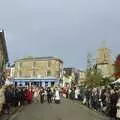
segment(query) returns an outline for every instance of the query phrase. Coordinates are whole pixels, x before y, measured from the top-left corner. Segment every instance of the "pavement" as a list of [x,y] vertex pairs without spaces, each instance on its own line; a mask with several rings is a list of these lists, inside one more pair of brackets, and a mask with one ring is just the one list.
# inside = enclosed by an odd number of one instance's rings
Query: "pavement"
[[12,107],[10,110],[9,116],[8,114],[3,114],[0,116],[0,120],[9,120],[15,113],[16,115],[16,111],[17,112],[22,108],[24,107],[22,106],[20,107],[16,107],[18,108]]
[[56,103],[49,104],[46,102],[43,104],[37,103],[33,103],[24,107],[22,108],[24,109],[20,110],[13,115],[9,120],[109,120],[109,118],[91,110],[77,102],[62,98],[60,104],[54,104]]

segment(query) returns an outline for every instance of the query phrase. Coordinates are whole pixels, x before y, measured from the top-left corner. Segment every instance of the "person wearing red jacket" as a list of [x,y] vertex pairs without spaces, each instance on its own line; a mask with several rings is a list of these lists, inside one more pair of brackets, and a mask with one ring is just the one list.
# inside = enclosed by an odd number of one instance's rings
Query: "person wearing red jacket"
[[27,91],[26,89],[25,96],[25,100],[30,104],[32,101],[32,89],[30,88],[29,87]]

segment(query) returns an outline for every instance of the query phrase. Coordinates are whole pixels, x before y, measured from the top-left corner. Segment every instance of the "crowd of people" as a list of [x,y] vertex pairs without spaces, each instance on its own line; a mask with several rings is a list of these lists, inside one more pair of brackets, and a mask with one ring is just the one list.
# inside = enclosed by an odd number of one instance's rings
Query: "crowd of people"
[[34,86],[25,88],[19,88],[12,85],[10,86],[0,86],[0,113],[7,114],[9,114],[11,106],[12,107],[18,107],[23,105],[26,103],[31,104],[32,102],[35,103],[39,103],[43,104],[46,100],[49,104],[53,101],[57,102],[55,103],[60,103],[60,94],[61,92],[63,96],[72,100],[78,100],[89,108],[94,110],[97,111],[101,112],[110,117],[113,119],[120,119],[120,88],[119,86],[109,87],[92,88],[78,87],[72,86],[74,87],[65,87],[62,89],[61,89],[58,87],[44,87],[46,88]]
[[23,105],[25,101],[25,96],[24,98],[25,90],[26,89],[22,89],[12,86],[2,86],[0,90],[0,113],[7,114],[11,113],[10,112],[10,109],[13,107],[17,107]]
[[1,86],[0,91],[0,113],[7,114],[11,113],[10,112],[10,108],[15,107],[19,107],[27,103],[30,104],[33,102],[34,103],[39,103],[43,104],[45,101],[45,100],[49,102],[47,103],[52,103],[53,100],[61,102],[60,101],[60,92],[58,88],[59,87],[44,87],[46,88],[34,86],[29,87],[25,88],[27,87],[22,88],[24,87],[16,87],[12,85],[8,86]]
[[57,87],[44,87],[46,88],[40,87],[34,87],[33,90],[33,100],[36,104],[37,103],[39,102],[44,103],[44,100],[47,100],[48,103],[52,103],[53,100],[58,101],[56,100],[60,101],[60,89]]
[[120,119],[120,87],[118,86],[113,86],[115,87],[110,87],[104,88],[106,87],[98,88],[93,88],[77,87],[71,87],[73,88],[66,87],[63,89],[64,93],[63,91],[63,96],[67,98],[69,98],[73,100],[78,100],[82,102],[83,104],[87,105],[88,108],[93,109],[96,111],[102,112],[108,116],[112,118],[110,119]]

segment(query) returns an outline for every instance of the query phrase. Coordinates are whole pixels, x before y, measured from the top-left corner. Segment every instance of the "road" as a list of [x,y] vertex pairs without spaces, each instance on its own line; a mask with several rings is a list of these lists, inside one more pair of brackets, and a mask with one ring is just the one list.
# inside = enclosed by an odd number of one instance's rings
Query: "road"
[[33,103],[29,105],[28,105],[21,110],[21,112],[18,112],[15,116],[14,114],[13,120],[108,120],[105,117],[91,110],[90,110],[82,105],[78,102],[74,102],[70,100],[64,99],[62,99],[61,102],[61,104],[54,104],[56,103],[48,104],[46,101],[44,104],[36,103],[38,104]]

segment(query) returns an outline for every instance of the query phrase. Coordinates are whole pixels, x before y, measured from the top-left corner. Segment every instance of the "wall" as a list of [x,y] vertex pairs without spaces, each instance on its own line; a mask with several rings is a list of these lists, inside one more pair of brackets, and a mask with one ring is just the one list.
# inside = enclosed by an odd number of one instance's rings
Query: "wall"
[[43,60],[39,59],[41,60],[32,59],[32,60],[30,59],[28,60],[22,60],[16,61],[15,66],[15,77],[42,77],[40,76],[48,77],[46,76],[59,77],[60,79],[60,75],[62,71],[62,63],[58,60]]

